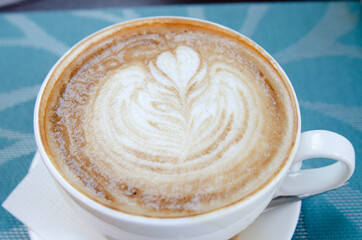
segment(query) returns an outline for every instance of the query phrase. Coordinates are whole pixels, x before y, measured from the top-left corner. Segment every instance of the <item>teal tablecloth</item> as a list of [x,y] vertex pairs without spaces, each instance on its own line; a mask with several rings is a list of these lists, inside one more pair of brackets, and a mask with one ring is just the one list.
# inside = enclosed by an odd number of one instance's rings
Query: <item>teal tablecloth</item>
[[[293,239],[362,239],[362,196],[361,192],[362,168],[361,163],[362,145],[362,28],[360,1],[346,3],[342,2],[233,4],[202,5],[132,8],[14,13],[0,13],[0,203],[4,201],[9,194],[25,175],[36,149],[33,133],[32,117],[35,100],[39,87],[50,68],[67,49],[86,36],[108,25],[133,18],[158,15],[178,15],[205,19],[225,25],[250,37],[272,54],[280,63],[292,81],[301,104],[302,122],[302,130],[323,129],[334,131],[346,136],[354,145],[356,153],[356,170],[348,185],[338,190],[303,201],[300,218]],[[28,239],[26,227],[4,209],[0,207],[0,239]]]

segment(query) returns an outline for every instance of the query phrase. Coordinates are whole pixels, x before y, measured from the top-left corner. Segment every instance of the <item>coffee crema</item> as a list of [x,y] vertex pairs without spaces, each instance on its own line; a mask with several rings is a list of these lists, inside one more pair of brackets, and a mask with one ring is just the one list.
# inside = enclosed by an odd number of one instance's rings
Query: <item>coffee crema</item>
[[97,33],[71,50],[50,76],[51,80],[46,87],[47,92],[40,105],[44,112],[40,117],[40,127],[45,148],[53,163],[66,180],[79,191],[101,204],[119,211],[139,215],[157,217],[178,217],[202,214],[238,202],[253,194],[271,181],[285,164],[295,141],[297,129],[297,113],[291,90],[274,66],[245,39],[234,32],[207,23],[184,19],[156,18],[136,21],[113,26]]

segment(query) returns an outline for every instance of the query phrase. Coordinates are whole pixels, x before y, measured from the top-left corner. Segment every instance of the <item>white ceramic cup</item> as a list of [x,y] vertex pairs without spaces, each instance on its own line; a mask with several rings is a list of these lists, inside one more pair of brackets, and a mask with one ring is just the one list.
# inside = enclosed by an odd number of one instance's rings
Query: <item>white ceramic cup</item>
[[[292,92],[297,109],[298,127],[295,142],[287,163],[272,181],[259,191],[244,200],[223,208],[195,216],[176,218],[160,218],[139,216],[123,213],[106,207],[90,199],[78,191],[67,182],[57,170],[47,155],[40,137],[38,117],[39,113],[39,104],[50,76],[59,66],[64,58],[71,58],[72,50],[68,51],[55,65],[46,78],[39,93],[35,107],[34,120],[35,137],[40,155],[63,195],[67,201],[79,215],[97,230],[109,239],[136,240],[177,239],[208,240],[228,239],[237,234],[248,226],[260,215],[271,200],[278,195],[287,195],[319,193],[335,188],[345,183],[351,176],[354,170],[355,162],[355,155],[353,147],[349,141],[341,135],[328,131],[318,130],[301,133],[301,118],[297,98],[290,82],[284,71],[279,65],[268,53],[255,43],[241,34],[237,33],[251,46],[273,64],[289,85]],[[336,162],[328,166],[314,169],[300,170],[303,159],[326,158],[336,160]],[[89,36],[74,47],[80,47],[88,44]],[[214,23],[207,22],[225,30],[227,28]],[[101,31],[111,31],[113,26]],[[193,21],[201,21],[194,18]],[[228,28],[228,31],[236,32]]]

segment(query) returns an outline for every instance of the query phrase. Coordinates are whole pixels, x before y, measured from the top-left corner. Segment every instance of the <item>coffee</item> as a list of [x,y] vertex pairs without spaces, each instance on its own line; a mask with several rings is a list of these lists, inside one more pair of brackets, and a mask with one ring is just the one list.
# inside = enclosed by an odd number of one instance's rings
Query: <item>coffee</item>
[[258,52],[258,47],[232,31],[206,23],[187,19],[169,18],[155,18],[134,21],[110,27],[95,34],[72,49],[59,63],[50,76],[40,105],[39,126],[45,150],[58,170],[69,183],[81,192],[99,203],[116,210],[137,215],[157,217],[178,217],[196,215],[212,211],[242,200],[255,193],[272,180],[285,164],[295,141],[297,130],[297,107],[286,81],[268,57]]

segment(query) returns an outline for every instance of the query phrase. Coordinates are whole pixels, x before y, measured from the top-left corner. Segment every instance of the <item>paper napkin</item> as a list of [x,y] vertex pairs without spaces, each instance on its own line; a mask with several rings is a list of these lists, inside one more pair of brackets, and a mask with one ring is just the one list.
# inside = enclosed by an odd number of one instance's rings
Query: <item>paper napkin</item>
[[91,228],[81,219],[73,211],[64,201],[62,196],[40,158],[36,154],[31,169],[27,175],[19,185],[14,190],[5,201],[2,206],[22,222],[41,240],[104,240],[105,238],[101,236]]

